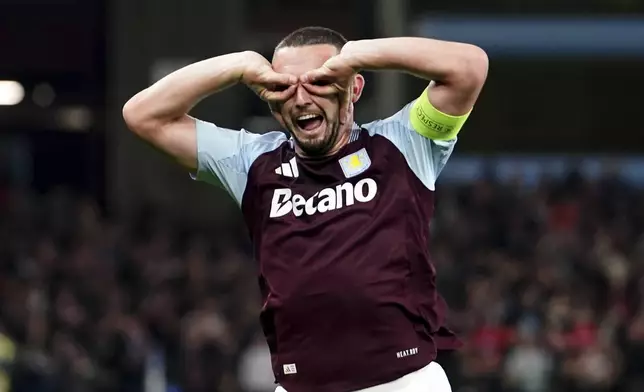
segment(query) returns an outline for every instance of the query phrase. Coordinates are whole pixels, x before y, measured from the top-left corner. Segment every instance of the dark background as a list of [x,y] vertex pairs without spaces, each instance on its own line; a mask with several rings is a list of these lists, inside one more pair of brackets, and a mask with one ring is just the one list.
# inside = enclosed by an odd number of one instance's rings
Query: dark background
[[[39,83],[49,83],[56,93],[54,104],[42,109],[27,99],[18,106],[0,107],[2,136],[18,134],[28,139],[33,153],[36,186],[42,190],[60,182],[90,190],[105,203],[106,195],[113,195],[110,206],[124,208],[129,202],[119,201],[113,190],[125,186],[123,177],[147,174],[143,168],[122,172],[136,163],[128,159],[144,160],[140,146],[120,146],[134,142],[124,132],[117,110],[128,97],[152,82],[153,69],[161,62],[179,64],[230,51],[248,48],[270,54],[272,46],[282,35],[301,25],[322,24],[337,28],[352,39],[381,35],[384,30],[374,1],[249,1],[233,3],[161,1],[153,2],[56,0],[40,1],[3,0],[0,4],[0,46],[2,50],[0,74],[4,80],[20,80],[29,94]],[[643,58],[641,53],[595,54],[591,51],[577,55],[532,53],[517,49],[516,54],[490,52],[493,66],[476,112],[468,125],[468,135],[459,144],[459,153],[554,152],[630,154],[640,152],[643,145],[642,118],[638,113],[644,87]],[[435,17],[461,15],[479,17],[599,19],[618,18],[635,21],[642,5],[636,1],[610,2],[523,2],[516,4],[499,0],[485,3],[460,1],[429,7],[421,1],[410,1],[401,33],[414,33],[414,24],[424,16]],[[198,115],[230,127],[239,127],[249,116],[268,116],[265,107],[240,87],[199,107]],[[92,121],[85,129],[73,133],[57,120],[61,111],[71,107],[80,107],[89,111]],[[364,105],[358,110],[364,120],[372,118],[378,110],[379,77],[369,75]],[[394,105],[413,99],[423,87],[423,81],[405,78]],[[127,150],[129,158],[115,157],[106,162],[105,156],[122,155],[119,150]],[[534,33],[547,41],[548,29]],[[217,103],[226,101],[226,111]]]
[[[643,391],[644,303],[644,200],[641,188],[644,178],[644,2],[637,0],[549,1],[461,0],[439,3],[422,0],[337,0],[315,1],[275,0],[0,0],[0,79],[20,82],[26,94],[20,104],[0,107],[0,289],[0,392],[14,391],[187,391],[260,392],[272,390],[264,344],[257,332],[255,270],[237,208],[225,192],[190,181],[184,170],[128,133],[120,114],[126,99],[183,64],[228,52],[251,49],[269,56],[280,38],[295,28],[316,24],[338,29],[350,39],[405,35],[461,40],[481,45],[491,57],[488,82],[440,181],[433,248],[441,286],[454,312],[454,323],[468,343],[461,354],[441,359],[457,391]],[[260,132],[275,128],[266,107],[243,87],[235,87],[200,104],[193,114],[220,125]],[[389,73],[366,74],[367,88],[356,112],[360,123],[387,116],[422,92],[426,82]]]

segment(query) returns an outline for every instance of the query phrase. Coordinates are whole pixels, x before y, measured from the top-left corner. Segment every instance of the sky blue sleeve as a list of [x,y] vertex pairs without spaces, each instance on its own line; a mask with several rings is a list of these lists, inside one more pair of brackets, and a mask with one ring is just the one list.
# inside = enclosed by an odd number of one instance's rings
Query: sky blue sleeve
[[280,132],[271,132],[263,134],[255,134],[242,130],[238,131],[220,127],[208,122],[197,120],[196,124],[197,140],[197,159],[198,165],[196,173],[191,174],[194,179],[212,184],[223,188],[240,204],[246,187],[248,172],[252,164],[259,155],[275,149],[286,140],[286,136]]
[[457,140],[456,138],[448,141],[438,141],[429,139],[416,132],[412,127],[410,119],[410,112],[413,102],[408,104],[391,117],[364,125],[371,135],[380,135],[391,141],[400,151],[406,159],[410,168],[429,190],[435,190],[435,184],[438,177],[452,153]]

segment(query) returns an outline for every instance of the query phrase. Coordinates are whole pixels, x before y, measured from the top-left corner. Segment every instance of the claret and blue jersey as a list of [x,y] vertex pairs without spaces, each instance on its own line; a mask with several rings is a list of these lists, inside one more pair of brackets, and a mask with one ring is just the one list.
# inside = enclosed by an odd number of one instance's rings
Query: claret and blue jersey
[[453,150],[456,140],[438,141],[424,137],[412,128],[409,104],[389,118],[353,127],[350,142],[331,157],[306,158],[296,155],[292,142],[281,132],[258,134],[224,129],[206,122],[197,122],[198,162],[197,179],[221,186],[239,203],[248,227],[258,265],[260,287],[263,299],[261,322],[271,353],[276,380],[289,391],[326,392],[355,390],[391,381],[425,366],[435,358],[437,345],[451,344],[456,340],[443,328],[445,305],[435,288],[435,273],[428,251],[429,227],[433,212],[435,182]]

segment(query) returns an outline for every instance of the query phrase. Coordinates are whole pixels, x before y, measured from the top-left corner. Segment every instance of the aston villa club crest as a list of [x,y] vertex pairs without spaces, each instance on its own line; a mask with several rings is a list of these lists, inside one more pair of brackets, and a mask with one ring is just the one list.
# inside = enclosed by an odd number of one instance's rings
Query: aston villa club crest
[[369,156],[365,148],[363,148],[358,151],[354,153],[348,155],[340,159],[339,162],[346,178],[354,177],[366,171],[371,165],[371,161]]

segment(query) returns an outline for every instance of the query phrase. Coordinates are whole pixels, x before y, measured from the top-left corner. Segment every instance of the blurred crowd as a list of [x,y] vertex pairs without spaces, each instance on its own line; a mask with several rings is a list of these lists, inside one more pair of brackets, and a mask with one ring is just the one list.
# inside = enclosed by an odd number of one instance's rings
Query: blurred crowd
[[[268,352],[257,323],[260,300],[254,264],[242,225],[236,221],[225,231],[189,228],[165,220],[161,211],[146,211],[126,221],[105,216],[93,200],[58,189],[39,196],[25,189],[0,189],[0,392],[169,391],[273,392]],[[465,345],[458,353],[441,353],[439,360],[448,372],[455,391],[505,391],[528,392],[563,391],[644,391],[644,230],[644,196],[641,191],[611,176],[592,183],[573,173],[563,180],[544,179],[537,187],[528,187],[518,181],[503,184],[485,179],[463,186],[439,186],[431,245],[440,289],[452,308],[450,324],[462,334]]]

